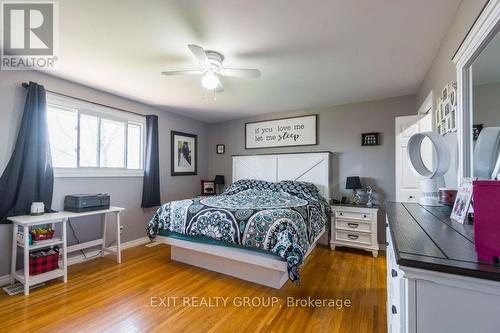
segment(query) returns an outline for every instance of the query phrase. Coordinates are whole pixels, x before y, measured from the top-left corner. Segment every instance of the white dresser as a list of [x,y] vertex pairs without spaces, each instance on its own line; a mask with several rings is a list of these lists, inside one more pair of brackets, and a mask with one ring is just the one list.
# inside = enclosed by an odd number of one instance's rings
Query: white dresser
[[354,205],[333,205],[332,210],[331,239],[330,246],[333,251],[338,246],[344,246],[362,249],[372,252],[373,256],[377,258],[379,247],[377,237],[377,220],[378,206]]
[[417,204],[387,203],[386,207],[387,213],[387,313],[388,333],[500,333],[500,265],[478,261],[474,250],[472,226],[459,224],[449,220],[449,207],[423,207]]

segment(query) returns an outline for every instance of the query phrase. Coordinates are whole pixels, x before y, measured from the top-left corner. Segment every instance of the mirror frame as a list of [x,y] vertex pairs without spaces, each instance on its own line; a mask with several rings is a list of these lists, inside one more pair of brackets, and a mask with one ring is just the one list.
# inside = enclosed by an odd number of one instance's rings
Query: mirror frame
[[489,0],[483,9],[452,59],[457,71],[457,130],[458,152],[458,161],[457,184],[460,184],[463,177],[472,177],[473,169],[473,141],[472,136],[473,114],[473,100],[472,65],[481,53],[500,30],[500,0]]

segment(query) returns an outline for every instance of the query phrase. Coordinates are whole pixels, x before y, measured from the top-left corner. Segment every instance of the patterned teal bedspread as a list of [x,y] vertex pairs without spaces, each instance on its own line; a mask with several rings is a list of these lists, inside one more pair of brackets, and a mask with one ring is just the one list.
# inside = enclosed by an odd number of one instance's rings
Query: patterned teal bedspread
[[275,183],[256,180],[240,180],[228,187],[221,195],[210,197],[203,197],[170,202],[161,206],[147,226],[148,236],[152,239],[158,234],[159,230],[166,230],[177,233],[192,236],[201,236],[219,241],[271,252],[287,261],[289,279],[298,285],[300,281],[299,267],[303,264],[305,255],[309,248],[325,226],[330,207],[327,202],[319,193],[315,186],[306,182],[286,181]]

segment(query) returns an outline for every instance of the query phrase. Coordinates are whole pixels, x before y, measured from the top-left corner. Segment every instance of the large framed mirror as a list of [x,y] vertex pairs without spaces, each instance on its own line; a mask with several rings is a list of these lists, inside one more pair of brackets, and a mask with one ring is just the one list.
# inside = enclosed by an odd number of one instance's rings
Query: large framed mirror
[[486,5],[452,60],[457,68],[457,116],[458,156],[458,183],[465,177],[475,177],[486,179],[497,177],[500,164],[500,35],[500,0],[490,0]]

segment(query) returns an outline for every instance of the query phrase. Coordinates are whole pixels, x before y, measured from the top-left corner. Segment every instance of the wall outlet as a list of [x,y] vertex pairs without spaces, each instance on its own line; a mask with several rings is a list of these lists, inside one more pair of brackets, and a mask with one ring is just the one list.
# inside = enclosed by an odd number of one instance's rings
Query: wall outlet
[[120,234],[123,234],[124,226],[122,225],[120,225]]

